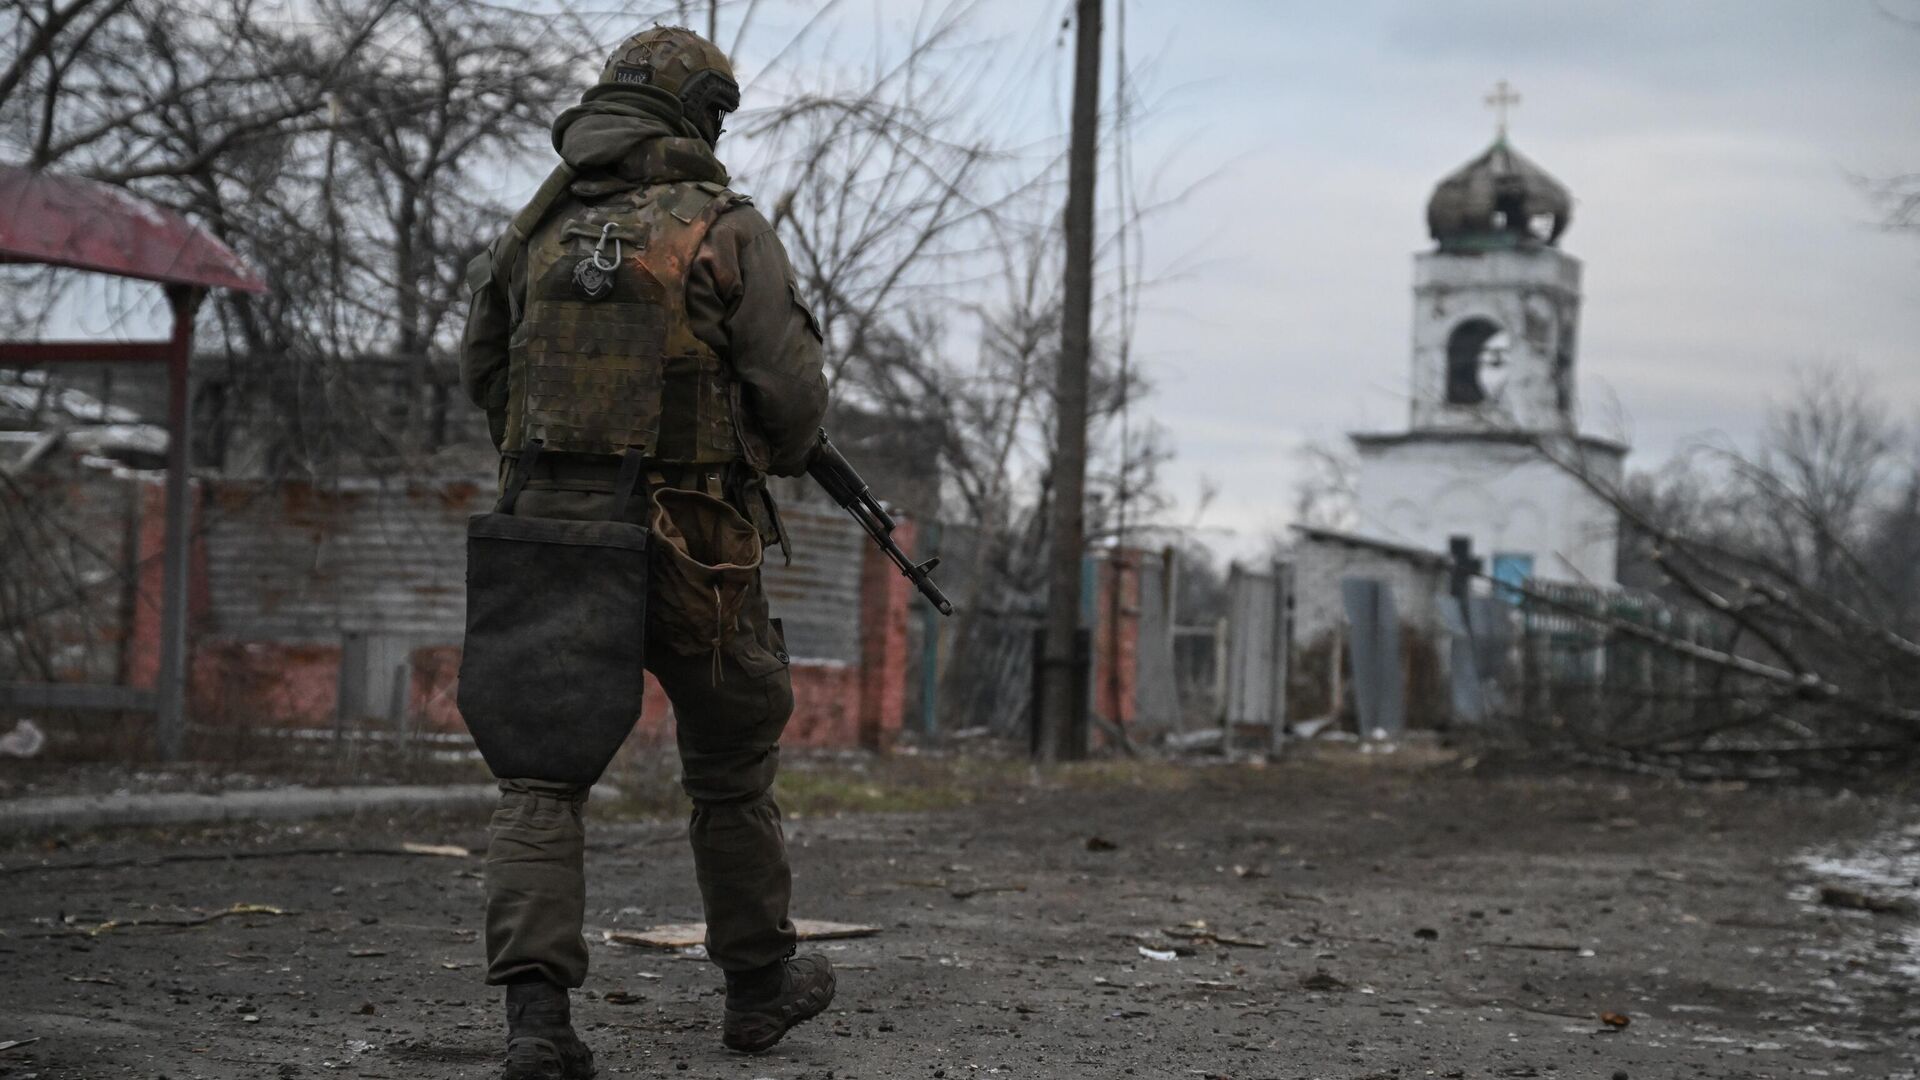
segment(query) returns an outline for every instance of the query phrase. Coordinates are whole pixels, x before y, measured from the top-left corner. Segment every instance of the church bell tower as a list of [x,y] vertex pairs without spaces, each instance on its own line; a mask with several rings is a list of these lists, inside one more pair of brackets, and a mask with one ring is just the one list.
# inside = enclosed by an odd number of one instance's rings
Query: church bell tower
[[1465,539],[1501,581],[1544,578],[1610,587],[1616,576],[1617,514],[1588,485],[1539,451],[1556,446],[1560,462],[1578,460],[1594,481],[1618,483],[1626,445],[1579,431],[1576,375],[1581,263],[1558,247],[1571,218],[1572,198],[1564,186],[1510,145],[1505,112],[1517,98],[1503,81],[1488,100],[1501,114],[1495,140],[1484,152],[1439,181],[1425,212],[1434,247],[1415,255],[1409,418],[1404,430],[1355,433],[1357,534],[1438,553]]
[[1581,263],[1557,247],[1570,219],[1572,200],[1566,188],[1509,144],[1503,106],[1517,100],[1503,84],[1490,99],[1503,109],[1500,130],[1491,148],[1440,181],[1427,206],[1427,224],[1437,248],[1416,256],[1414,299],[1410,427],[1415,431],[1572,432],[1575,424],[1575,359]]

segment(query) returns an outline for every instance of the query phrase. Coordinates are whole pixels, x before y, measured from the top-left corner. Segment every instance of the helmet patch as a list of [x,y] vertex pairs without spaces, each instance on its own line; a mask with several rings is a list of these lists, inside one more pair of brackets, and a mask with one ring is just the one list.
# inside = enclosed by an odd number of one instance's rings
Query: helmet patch
[[651,85],[654,77],[654,69],[652,65],[643,63],[638,65],[616,65],[612,78],[615,83],[635,85]]

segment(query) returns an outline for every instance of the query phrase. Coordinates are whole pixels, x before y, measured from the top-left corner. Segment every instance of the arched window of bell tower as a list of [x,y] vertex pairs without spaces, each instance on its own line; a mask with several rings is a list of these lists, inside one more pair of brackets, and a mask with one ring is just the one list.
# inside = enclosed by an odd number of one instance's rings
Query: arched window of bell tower
[[1464,320],[1449,333],[1446,351],[1447,361],[1446,403],[1452,405],[1478,405],[1496,399],[1505,380],[1510,337],[1504,328],[1489,319],[1477,316]]

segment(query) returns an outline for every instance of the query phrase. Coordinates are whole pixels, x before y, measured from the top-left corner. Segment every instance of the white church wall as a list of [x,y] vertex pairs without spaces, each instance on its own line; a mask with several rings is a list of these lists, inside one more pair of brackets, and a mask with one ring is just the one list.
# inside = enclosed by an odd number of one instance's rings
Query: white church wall
[[[1572,410],[1576,376],[1572,369],[1577,330],[1581,263],[1573,257],[1553,248],[1523,248],[1470,254],[1428,253],[1417,255],[1414,296],[1411,422],[1414,429],[1475,430],[1551,430],[1561,427]],[[1455,329],[1474,319],[1484,319],[1506,332],[1505,364],[1498,370],[1481,373],[1491,399],[1475,406],[1448,403],[1448,346]]]
[[[1532,556],[1535,577],[1610,586],[1616,583],[1617,517],[1611,507],[1574,478],[1524,445],[1461,439],[1411,439],[1406,441],[1361,443],[1357,481],[1359,528],[1361,534],[1444,554],[1451,536],[1471,536],[1476,554],[1487,559],[1502,552]],[[1618,480],[1621,460],[1616,452],[1589,450],[1590,466],[1607,482]]]
[[1346,626],[1346,615],[1339,582],[1348,576],[1383,580],[1391,589],[1400,621],[1426,635],[1437,635],[1442,626],[1432,598],[1446,587],[1446,572],[1439,564],[1420,562],[1374,548],[1309,536],[1299,537],[1291,552],[1295,585],[1294,635],[1297,643],[1313,643]]

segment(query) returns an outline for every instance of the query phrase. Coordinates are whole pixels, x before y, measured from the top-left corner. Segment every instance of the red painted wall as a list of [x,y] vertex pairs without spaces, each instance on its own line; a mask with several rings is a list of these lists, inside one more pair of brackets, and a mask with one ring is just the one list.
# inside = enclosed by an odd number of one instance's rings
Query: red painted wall
[[[193,550],[190,614],[193,642],[190,664],[190,718],[198,724],[252,728],[332,728],[337,700],[340,650],[336,645],[240,641],[218,637],[217,628],[205,626],[208,603],[205,547],[197,542]],[[899,732],[905,708],[907,625],[913,588],[874,547],[863,556],[861,610],[862,664],[798,664],[791,669],[796,707],[784,741],[791,746],[887,749]],[[163,502],[158,484],[147,490],[139,529],[140,585],[126,659],[133,685],[152,686],[158,670]],[[460,650],[456,644],[416,648],[411,655],[410,711],[421,730],[456,733],[465,729],[456,706]],[[636,729],[645,737],[669,741],[672,731],[671,707],[656,682],[649,676],[643,712]],[[912,525],[903,522],[895,537],[909,551],[915,535]]]
[[[1137,655],[1139,623],[1141,552],[1132,548],[1110,552],[1098,565],[1094,639],[1092,708],[1096,714],[1126,726],[1135,720],[1137,696]],[[1113,602],[1118,589],[1118,608]]]

